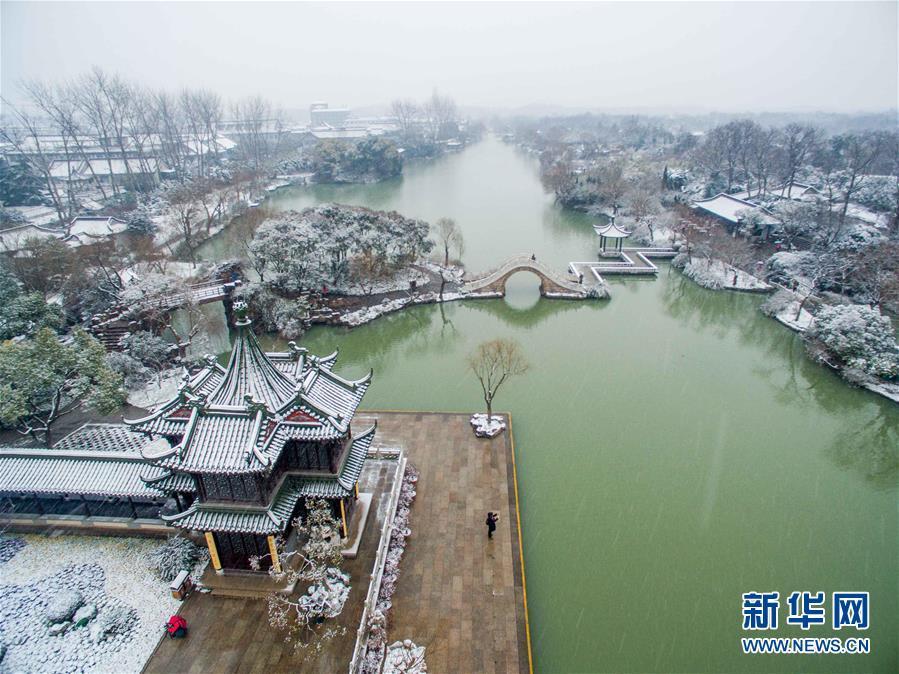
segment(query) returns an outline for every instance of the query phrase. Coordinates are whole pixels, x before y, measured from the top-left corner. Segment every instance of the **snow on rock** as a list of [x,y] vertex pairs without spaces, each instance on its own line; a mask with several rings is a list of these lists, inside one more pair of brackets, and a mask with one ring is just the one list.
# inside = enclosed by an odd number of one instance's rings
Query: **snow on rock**
[[471,417],[470,422],[477,437],[486,437],[491,438],[497,436],[506,429],[506,425],[501,416],[493,415],[488,422],[487,414],[476,414]]
[[64,590],[51,598],[46,610],[46,616],[49,623],[58,623],[70,620],[75,613],[84,602],[83,596],[77,590]]
[[424,646],[418,646],[407,638],[403,642],[398,641],[391,644],[388,648],[383,670],[383,674],[421,674],[427,671]]
[[[147,556],[160,542],[147,539],[105,538],[74,536],[47,537],[26,534],[21,539],[24,543],[11,558],[0,566],[0,640],[7,647],[2,663],[3,671],[38,673],[74,672],[113,672],[120,674],[140,672],[163,632],[165,622],[177,609],[179,602],[171,597],[166,585],[148,569]],[[63,607],[71,620],[56,623],[52,634],[47,620],[50,610]],[[70,612],[76,594],[81,605]]]
[[173,399],[177,395],[185,370],[179,367],[167,370],[161,373],[159,377],[154,376],[144,386],[139,389],[128,392],[127,403],[135,407],[151,410]]

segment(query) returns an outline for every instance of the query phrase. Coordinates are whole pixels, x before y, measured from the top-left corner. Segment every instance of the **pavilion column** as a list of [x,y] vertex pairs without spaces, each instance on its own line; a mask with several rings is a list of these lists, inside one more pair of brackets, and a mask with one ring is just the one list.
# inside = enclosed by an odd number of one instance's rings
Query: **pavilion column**
[[223,573],[213,533],[209,531],[205,532],[205,537],[210,554],[210,558],[215,572],[220,575]]
[[268,545],[272,561],[272,566],[276,574],[277,573],[281,573],[282,571],[276,544],[274,536],[270,535],[267,538]]
[[347,539],[348,535],[348,529],[347,525],[345,507],[343,498],[341,498],[339,502],[340,504],[340,508],[342,527],[342,537]]
[[358,487],[358,483],[357,481],[354,485],[354,491],[355,499],[357,499],[358,501],[359,493]]
[[128,499],[127,499],[131,509],[133,519],[137,519],[138,517],[137,511],[134,503],[132,498],[129,495]]

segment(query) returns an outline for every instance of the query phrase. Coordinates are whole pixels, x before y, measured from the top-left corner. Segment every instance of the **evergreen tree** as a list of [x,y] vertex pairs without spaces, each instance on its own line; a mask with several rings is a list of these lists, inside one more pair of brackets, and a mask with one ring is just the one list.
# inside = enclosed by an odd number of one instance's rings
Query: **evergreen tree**
[[41,205],[43,199],[43,180],[35,174],[31,166],[23,162],[0,161],[0,202],[7,206]]

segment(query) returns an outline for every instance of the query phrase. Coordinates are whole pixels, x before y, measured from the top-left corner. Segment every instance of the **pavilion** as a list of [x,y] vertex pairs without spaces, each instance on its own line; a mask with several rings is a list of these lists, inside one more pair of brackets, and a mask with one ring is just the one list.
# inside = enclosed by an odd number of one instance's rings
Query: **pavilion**
[[[338,354],[319,359],[291,342],[287,353],[263,353],[251,329],[244,302],[235,302],[237,336],[226,368],[210,357],[201,371],[183,383],[177,396],[150,416],[124,423],[156,441],[141,450],[147,464],[166,473],[162,476],[147,476],[147,481],[191,504],[178,514],[162,516],[172,526],[204,533],[214,568],[250,569],[250,557],[262,557],[278,570],[275,538],[289,534],[294,518],[302,513],[306,497],[328,500],[341,523],[343,538],[348,536],[347,522],[358,495],[357,482],[374,435],[374,426],[353,438],[349,425],[370,383],[371,373],[358,381],[345,380],[331,371]],[[188,477],[197,494],[179,493],[178,485]]]
[[612,242],[612,251],[620,253],[622,249],[624,240],[632,233],[627,231],[616,225],[614,216],[610,216],[610,222],[605,225],[594,225],[594,230],[600,237],[601,254],[606,254],[609,242]]
[[251,557],[261,558],[261,569],[280,568],[276,538],[288,540],[296,516],[304,514],[307,497],[327,500],[346,540],[350,529],[348,525],[358,498],[358,481],[376,430],[374,426],[353,437],[350,424],[371,380],[372,373],[352,382],[332,372],[338,353],[320,359],[291,341],[288,352],[264,353],[255,338],[244,302],[234,302],[236,336],[227,367],[209,355],[200,371],[185,377],[176,397],[148,416],[118,424],[88,424],[46,449],[0,448],[0,492],[5,520],[33,523],[46,519],[69,518],[73,525],[93,522],[113,532],[111,519],[131,519],[134,528],[171,526],[204,535],[215,571],[251,569]]

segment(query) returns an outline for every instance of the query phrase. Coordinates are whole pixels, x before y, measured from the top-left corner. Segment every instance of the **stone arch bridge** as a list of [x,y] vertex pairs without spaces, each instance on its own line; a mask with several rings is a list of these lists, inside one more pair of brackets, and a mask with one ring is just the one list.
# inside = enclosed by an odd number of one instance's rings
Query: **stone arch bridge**
[[585,286],[572,275],[558,272],[527,255],[518,255],[507,260],[497,268],[477,278],[465,281],[460,290],[464,295],[505,296],[507,279],[518,272],[525,271],[535,274],[540,280],[540,292],[542,296],[552,298],[582,299],[588,297],[591,286]]

